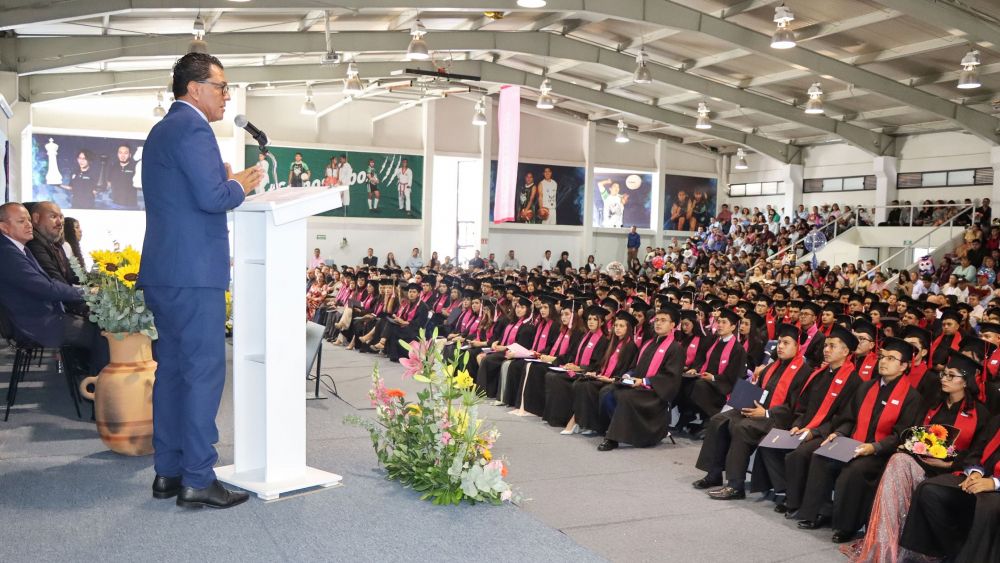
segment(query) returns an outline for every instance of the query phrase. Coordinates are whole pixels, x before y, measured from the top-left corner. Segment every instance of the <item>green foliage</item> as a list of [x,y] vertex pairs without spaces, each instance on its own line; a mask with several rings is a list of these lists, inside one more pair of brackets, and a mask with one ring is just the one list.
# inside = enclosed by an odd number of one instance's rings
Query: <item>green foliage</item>
[[146,306],[142,290],[136,288],[135,284],[138,274],[140,255],[129,247],[122,251],[97,251],[93,253],[94,264],[90,271],[85,271],[75,257],[69,257],[71,266],[85,289],[84,299],[90,310],[89,320],[95,323],[104,331],[115,334],[126,333],[140,333],[156,340],[157,334],[152,313]]

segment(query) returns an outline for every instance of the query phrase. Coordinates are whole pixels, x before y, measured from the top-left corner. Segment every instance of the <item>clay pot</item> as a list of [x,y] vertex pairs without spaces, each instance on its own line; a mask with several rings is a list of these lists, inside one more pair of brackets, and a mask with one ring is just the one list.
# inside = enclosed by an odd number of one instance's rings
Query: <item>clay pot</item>
[[[95,401],[95,419],[100,436],[105,445],[114,452],[132,457],[153,454],[152,438],[153,432],[152,395],[157,363],[152,360],[151,341],[147,336],[135,333],[110,334],[104,331],[103,335],[109,342],[110,362],[98,375],[85,378],[80,385],[82,396]],[[91,384],[95,387],[93,393],[88,389]]]

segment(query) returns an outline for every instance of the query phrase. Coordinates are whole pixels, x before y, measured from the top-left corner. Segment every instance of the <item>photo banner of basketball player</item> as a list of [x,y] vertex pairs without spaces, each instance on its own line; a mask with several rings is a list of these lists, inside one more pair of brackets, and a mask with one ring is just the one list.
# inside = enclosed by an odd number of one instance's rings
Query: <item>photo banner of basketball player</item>
[[423,157],[419,155],[352,151],[331,148],[327,149],[268,146],[274,161],[263,157],[256,146],[246,145],[246,166],[256,162],[267,173],[254,193],[278,189],[308,186],[350,186],[343,207],[320,214],[326,216],[365,218],[418,219],[422,216]]
[[664,181],[664,230],[685,231],[696,231],[700,226],[707,228],[717,213],[717,179],[698,177],[674,175],[667,174]]
[[593,226],[604,228],[631,228],[634,224],[637,228],[648,229],[652,225],[652,173],[632,172],[597,168],[594,172],[594,189]]
[[[515,223],[553,225],[583,226],[583,208],[585,181],[585,168],[520,162],[517,169],[518,181],[515,192]],[[497,161],[493,160],[491,164],[490,187],[490,222],[494,221],[494,202],[496,193]]]
[[145,209],[141,186],[141,165],[143,140],[139,139],[34,133],[32,137],[32,200],[37,201],[53,201],[63,209],[139,210]]

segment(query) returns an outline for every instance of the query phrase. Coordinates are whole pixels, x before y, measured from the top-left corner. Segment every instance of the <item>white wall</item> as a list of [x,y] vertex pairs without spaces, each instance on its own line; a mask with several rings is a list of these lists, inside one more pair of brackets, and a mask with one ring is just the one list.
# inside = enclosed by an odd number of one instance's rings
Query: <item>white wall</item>
[[[899,172],[914,172],[986,167],[990,166],[990,144],[972,135],[959,132],[945,132],[907,137],[897,141],[897,155],[900,159],[898,168]],[[951,199],[946,197],[939,197],[943,199]]]
[[[408,258],[413,247],[418,246],[422,235],[419,221],[394,221],[391,231],[387,230],[384,223],[361,222],[356,219],[343,219],[332,217],[314,217],[309,219],[307,230],[307,245],[303,250],[303,263],[307,261],[316,247],[320,248],[322,257],[326,259],[332,259],[338,264],[358,265],[366,254],[367,248],[371,247],[379,258],[380,266],[383,262],[388,251],[394,252],[398,263],[402,266]],[[341,243],[343,238],[347,238],[347,246],[341,249]],[[426,251],[423,259],[428,260],[431,254]],[[325,236],[325,240],[319,240],[321,236]]]
[[550,227],[530,225],[517,226],[507,225],[492,225],[489,232],[489,252],[496,252],[498,263],[502,261],[508,250],[514,249],[516,257],[523,266],[534,267],[543,256],[544,250],[551,250],[553,263],[557,260],[562,251],[569,252],[570,261],[576,266],[581,263],[581,258],[586,259],[585,239],[581,228],[553,231]]

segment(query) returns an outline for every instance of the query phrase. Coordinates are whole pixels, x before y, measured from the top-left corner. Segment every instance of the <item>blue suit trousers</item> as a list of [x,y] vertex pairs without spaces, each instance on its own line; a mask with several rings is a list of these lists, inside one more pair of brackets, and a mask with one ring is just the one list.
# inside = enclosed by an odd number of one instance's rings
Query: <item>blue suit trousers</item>
[[157,475],[172,477],[181,476],[183,485],[196,488],[208,487],[216,477],[213,468],[218,458],[214,445],[219,440],[216,420],[226,377],[225,342],[225,305],[224,290],[211,288],[184,288],[149,286],[144,288],[146,302],[154,316],[159,338],[154,344],[155,358],[158,364],[153,392],[154,464]]

